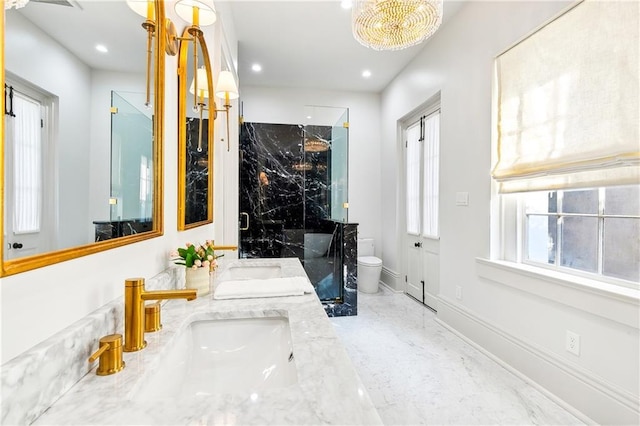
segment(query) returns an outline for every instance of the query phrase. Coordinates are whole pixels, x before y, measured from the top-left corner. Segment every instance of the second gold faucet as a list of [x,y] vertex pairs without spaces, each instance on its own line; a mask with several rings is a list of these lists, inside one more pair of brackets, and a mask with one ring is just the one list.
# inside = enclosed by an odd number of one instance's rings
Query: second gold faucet
[[184,299],[190,301],[197,298],[196,289],[146,291],[144,287],[145,282],[144,278],[130,278],[125,281],[124,309],[125,313],[124,324],[124,345],[123,350],[126,352],[132,352],[140,350],[146,347],[146,342],[144,338],[145,314],[144,300]]

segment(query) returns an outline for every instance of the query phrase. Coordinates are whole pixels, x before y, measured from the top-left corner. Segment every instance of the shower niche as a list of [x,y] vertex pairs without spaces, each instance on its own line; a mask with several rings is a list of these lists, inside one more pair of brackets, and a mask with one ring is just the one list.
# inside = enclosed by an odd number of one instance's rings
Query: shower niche
[[348,110],[344,108],[305,107],[305,124],[281,124],[246,122],[241,125],[240,138],[240,254],[243,258],[267,258],[296,257],[300,259],[329,316],[357,314],[356,269],[356,225],[348,223],[347,184],[348,146]]

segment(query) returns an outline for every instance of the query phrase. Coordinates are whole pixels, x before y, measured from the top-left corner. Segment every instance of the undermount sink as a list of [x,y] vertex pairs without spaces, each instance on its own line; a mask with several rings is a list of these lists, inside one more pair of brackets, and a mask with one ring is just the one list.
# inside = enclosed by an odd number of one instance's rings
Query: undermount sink
[[225,275],[226,275],[227,280],[238,280],[261,279],[281,278],[282,276],[280,265],[243,265],[241,266],[232,266],[228,268]]
[[134,398],[144,400],[170,398],[177,396],[190,397],[238,393],[252,396],[264,390],[289,386],[297,383],[297,373],[293,353],[289,323],[287,317],[261,317],[263,318],[202,320],[191,322],[188,327],[182,331],[175,342],[162,357],[158,368],[143,380],[136,392]]

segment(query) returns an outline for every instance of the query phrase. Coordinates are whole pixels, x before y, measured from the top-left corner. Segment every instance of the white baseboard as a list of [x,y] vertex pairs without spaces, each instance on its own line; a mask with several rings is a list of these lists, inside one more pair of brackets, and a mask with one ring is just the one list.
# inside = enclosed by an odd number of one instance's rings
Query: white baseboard
[[381,282],[387,287],[391,290],[395,292],[404,292],[404,282],[400,279],[400,275],[399,273],[388,268],[383,265],[381,276]]
[[533,386],[582,421],[588,424],[640,424],[640,411],[637,396],[612,384],[588,371],[559,357],[554,353],[525,341],[507,332],[503,329],[479,317],[455,301],[441,295],[439,299],[439,309],[436,321],[454,333],[511,372]]
[[384,287],[389,291],[393,293],[399,294],[404,292],[401,290],[397,290],[391,287],[381,280],[379,283],[380,285]]

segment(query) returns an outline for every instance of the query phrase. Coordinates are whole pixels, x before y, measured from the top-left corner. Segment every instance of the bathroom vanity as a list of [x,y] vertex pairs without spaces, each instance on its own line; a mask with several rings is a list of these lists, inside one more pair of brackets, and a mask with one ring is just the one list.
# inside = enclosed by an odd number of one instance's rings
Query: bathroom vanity
[[[145,334],[146,349],[124,354],[125,367],[121,372],[108,376],[96,376],[95,367],[39,417],[32,424],[292,424],[382,424],[379,416],[340,342],[316,294],[297,296],[247,299],[217,300],[210,293],[191,302],[176,300],[167,301],[162,307],[161,318],[163,327],[160,331]],[[216,276],[224,280],[226,268],[277,266],[281,277],[306,276],[298,258],[285,259],[253,259],[224,261]],[[209,387],[204,391],[195,381],[202,377],[208,377]],[[259,362],[267,362],[268,368],[261,368]],[[201,356],[209,357],[208,365]]]

